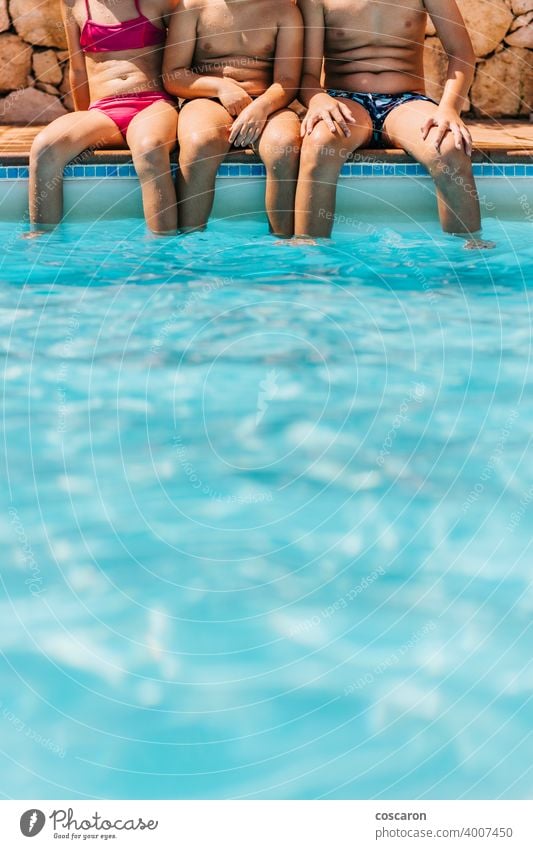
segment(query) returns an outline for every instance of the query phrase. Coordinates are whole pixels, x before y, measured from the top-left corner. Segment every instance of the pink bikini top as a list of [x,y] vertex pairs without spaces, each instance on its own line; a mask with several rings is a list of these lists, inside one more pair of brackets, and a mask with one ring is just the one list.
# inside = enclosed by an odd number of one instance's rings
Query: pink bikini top
[[141,13],[139,6],[140,0],[134,0],[139,17],[113,25],[102,25],[91,20],[89,0],[86,0],[87,14],[88,16],[80,37],[80,45],[84,53],[114,52],[134,50],[152,46],[159,46],[166,40],[166,33]]

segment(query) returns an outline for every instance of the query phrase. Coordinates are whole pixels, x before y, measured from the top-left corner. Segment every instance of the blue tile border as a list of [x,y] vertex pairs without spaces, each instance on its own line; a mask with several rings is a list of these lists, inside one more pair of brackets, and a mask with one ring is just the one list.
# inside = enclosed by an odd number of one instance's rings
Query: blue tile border
[[[341,176],[348,177],[428,177],[427,171],[423,166],[413,163],[373,163],[349,162],[342,167]],[[135,168],[132,164],[70,165],[65,168],[64,175],[66,179],[101,179],[105,178],[126,179],[136,178]],[[533,164],[481,163],[473,163],[473,173],[475,177],[524,178],[533,178]],[[265,177],[265,167],[258,163],[224,163],[219,167],[218,176],[224,178],[253,177]],[[0,166],[0,180],[28,179],[29,171],[28,166]],[[175,174],[177,166],[173,165],[172,169]]]

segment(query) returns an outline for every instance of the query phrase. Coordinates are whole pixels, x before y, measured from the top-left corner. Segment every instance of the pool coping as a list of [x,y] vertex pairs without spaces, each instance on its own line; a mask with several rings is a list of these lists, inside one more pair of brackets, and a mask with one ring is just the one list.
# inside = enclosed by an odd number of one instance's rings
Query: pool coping
[[[473,151],[472,157],[473,163],[506,164],[533,164],[533,150],[478,148]],[[383,164],[416,164],[414,158],[402,150],[394,149],[374,149],[370,148],[357,150],[347,161],[354,163]],[[109,149],[81,154],[77,159],[83,159],[83,165],[127,165],[132,164],[132,158],[129,150],[115,150]],[[13,166],[29,166],[29,152],[10,151],[0,146],[0,166],[4,167]],[[262,164],[259,156],[251,151],[232,151],[226,157],[225,164]],[[177,155],[173,154],[172,159],[173,163],[177,163]]]
[[[487,121],[469,123],[474,139],[473,159],[475,177],[533,177],[533,125],[527,122]],[[363,149],[355,152],[343,167],[342,176],[355,177],[427,177],[427,171],[401,149]],[[84,151],[65,168],[65,177],[69,179],[136,178],[130,152],[126,148]],[[32,142],[40,127],[19,127],[0,125],[0,180],[28,179],[29,152]],[[265,177],[265,170],[260,158],[250,150],[229,152],[217,175],[223,178],[249,177]],[[172,156],[173,169],[177,168],[177,153]]]

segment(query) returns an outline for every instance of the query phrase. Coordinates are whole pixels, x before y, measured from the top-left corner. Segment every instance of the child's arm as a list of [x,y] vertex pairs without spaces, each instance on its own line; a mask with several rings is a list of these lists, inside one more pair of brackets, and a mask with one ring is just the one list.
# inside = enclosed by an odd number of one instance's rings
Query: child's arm
[[425,139],[433,127],[437,127],[439,131],[434,144],[439,151],[443,140],[449,131],[454,135],[456,149],[464,148],[469,156],[472,151],[472,140],[469,132],[459,115],[464,107],[469,90],[473,80],[475,65],[475,56],[470,38],[456,0],[425,0],[426,9],[431,17],[449,60],[447,79],[437,114],[425,124],[422,130]]
[[193,73],[191,69],[195,51],[198,12],[194,7],[185,2],[179,2],[171,15],[163,61],[163,82],[166,89],[170,94],[185,99],[202,98],[217,98],[230,114],[236,116],[251,102],[250,96],[234,81],[219,77]]
[[303,42],[304,38],[302,17],[297,7],[291,2],[284,5],[277,32],[273,74],[273,81],[267,90],[242,111],[233,124],[229,139],[234,145],[244,147],[257,141],[263,130],[269,115],[289,105],[295,98],[299,90],[302,68]]
[[76,111],[88,110],[90,103],[90,95],[85,58],[80,45],[80,29],[73,15],[72,1],[62,0],[61,9],[66,34],[69,53],[69,82]]
[[347,123],[355,123],[352,113],[345,104],[331,97],[322,87],[321,80],[324,52],[325,29],[324,14],[321,0],[297,0],[303,16],[305,31],[305,42],[303,72],[300,94],[300,98],[303,104],[308,107],[308,111],[302,123],[301,135],[311,134],[315,126],[323,119],[332,133],[336,133],[338,124],[345,136],[351,135]]

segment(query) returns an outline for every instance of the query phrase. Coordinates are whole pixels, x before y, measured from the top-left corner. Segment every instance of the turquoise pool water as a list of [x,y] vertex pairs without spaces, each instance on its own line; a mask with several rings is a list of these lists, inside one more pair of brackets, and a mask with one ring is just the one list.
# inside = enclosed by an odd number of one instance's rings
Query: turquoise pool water
[[418,230],[362,224],[317,247],[277,246],[261,222],[214,222],[208,233],[164,241],[148,237],[139,220],[68,225],[40,240],[21,239],[22,228],[0,224],[3,411],[1,526],[0,791],[8,798],[530,798],[533,791],[531,522],[533,518],[531,293],[533,278],[531,224],[490,220],[485,235],[498,243],[493,252],[469,253],[432,223]]

